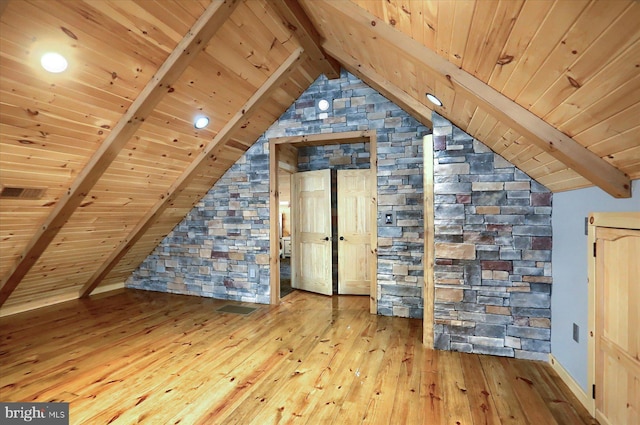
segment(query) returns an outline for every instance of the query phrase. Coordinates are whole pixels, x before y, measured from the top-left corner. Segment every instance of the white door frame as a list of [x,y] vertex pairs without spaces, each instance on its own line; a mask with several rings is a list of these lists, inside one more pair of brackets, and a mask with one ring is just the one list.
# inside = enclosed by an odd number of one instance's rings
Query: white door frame
[[[278,213],[279,215],[278,170],[281,162],[286,163],[285,167],[291,167],[290,160],[288,163],[287,153],[292,146],[296,151],[298,147],[337,144],[369,143],[370,161],[370,175],[373,187],[377,188],[377,154],[376,131],[359,131],[273,138],[269,140],[270,193],[269,209],[270,213],[270,304],[280,304],[280,271]],[[371,269],[370,314],[377,314],[377,189],[372,192],[372,201],[371,258],[370,265]]]

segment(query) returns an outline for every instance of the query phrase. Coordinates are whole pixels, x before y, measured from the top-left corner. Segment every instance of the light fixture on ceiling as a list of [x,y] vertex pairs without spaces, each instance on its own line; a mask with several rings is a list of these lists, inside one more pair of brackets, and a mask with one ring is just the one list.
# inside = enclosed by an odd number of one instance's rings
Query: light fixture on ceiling
[[206,127],[209,123],[209,118],[205,116],[200,116],[196,118],[194,122],[194,127],[197,129],[202,129]]
[[58,53],[54,52],[48,52],[43,54],[41,58],[41,64],[43,68],[49,72],[54,73],[60,73],[66,70],[68,66],[68,63],[65,57]]
[[430,93],[426,93],[426,96],[428,100],[437,106],[441,106],[443,105],[441,101],[434,95]]

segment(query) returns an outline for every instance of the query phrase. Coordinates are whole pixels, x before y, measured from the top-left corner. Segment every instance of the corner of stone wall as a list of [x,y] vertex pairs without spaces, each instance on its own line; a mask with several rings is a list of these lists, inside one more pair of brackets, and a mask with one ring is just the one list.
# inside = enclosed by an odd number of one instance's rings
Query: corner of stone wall
[[552,238],[551,219],[552,197],[551,192],[484,145],[454,126],[449,121],[433,113],[435,240],[435,346],[440,349],[540,360],[547,360],[550,349],[551,321],[551,260]]

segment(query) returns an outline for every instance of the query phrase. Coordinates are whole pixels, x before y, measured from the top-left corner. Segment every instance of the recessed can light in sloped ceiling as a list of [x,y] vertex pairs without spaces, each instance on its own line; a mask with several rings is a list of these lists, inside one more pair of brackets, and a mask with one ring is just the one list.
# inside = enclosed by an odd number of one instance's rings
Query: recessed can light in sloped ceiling
[[426,93],[426,96],[428,100],[437,106],[441,106],[443,105],[441,101],[434,95],[430,93]]
[[204,116],[198,116],[194,121],[194,127],[197,129],[202,129],[206,127],[209,123],[209,118]]
[[41,58],[41,64],[43,68],[49,72],[54,73],[60,73],[65,71],[68,66],[68,62],[65,57],[58,53],[54,52],[48,52],[43,54]]

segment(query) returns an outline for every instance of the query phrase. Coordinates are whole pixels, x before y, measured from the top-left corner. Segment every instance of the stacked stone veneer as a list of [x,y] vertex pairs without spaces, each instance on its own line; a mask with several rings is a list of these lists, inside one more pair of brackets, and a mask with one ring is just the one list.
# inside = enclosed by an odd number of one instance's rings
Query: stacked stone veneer
[[265,148],[269,145],[261,138],[223,176],[206,195],[155,249],[152,253],[138,268],[127,281],[127,286],[133,288],[259,303],[269,303],[269,162]]
[[442,349],[533,359],[546,360],[550,351],[551,314],[551,254],[552,242],[551,211],[552,195],[547,189],[440,116],[434,114],[434,170],[435,191],[434,195],[435,221],[435,333],[436,347]]
[[[378,189],[379,211],[394,211],[397,217],[394,226],[378,228],[378,310],[380,314],[422,318],[423,252],[422,184],[422,136],[431,132],[394,104],[354,76],[343,71],[340,78],[332,80],[320,77],[216,184],[179,225],[167,236],[126,282],[128,287],[262,303],[269,303],[269,208],[268,139],[274,137],[367,130],[376,130],[378,145]],[[304,151],[301,156],[301,169],[338,168],[367,168],[370,162],[368,148],[363,144],[341,146],[326,146]],[[328,111],[318,111],[317,104],[320,99],[328,99],[331,105]]]
[[[127,281],[128,287],[262,303],[269,303],[269,206],[268,139],[272,137],[365,130],[376,130],[378,145],[378,217],[391,210],[397,221],[391,226],[378,226],[378,314],[422,318],[423,252],[423,187],[422,136],[431,132],[398,107],[353,76],[344,72],[338,80],[319,78],[213,187],[188,215],[156,248]],[[550,345],[551,247],[551,193],[512,165],[434,113],[435,183],[435,281],[436,285],[435,326],[436,347],[443,349],[546,360]],[[325,146],[302,150],[299,160],[300,170],[369,167],[368,145]],[[330,111],[320,112],[315,105],[322,98],[330,100]]]
[[[423,274],[422,258],[424,250],[423,233],[423,164],[422,137],[432,132],[390,101],[352,75],[343,71],[339,79],[331,80],[321,77],[313,84],[267,133],[267,137],[277,137],[324,133],[337,133],[360,130],[375,130],[377,138],[378,180],[377,185],[378,207],[378,251],[377,296],[379,314],[406,317],[421,318],[423,309],[422,298]],[[370,163],[368,145],[361,144],[329,145],[304,148],[299,153],[299,171],[325,169],[368,168]],[[381,226],[382,213],[393,210],[397,220],[393,226]],[[331,105],[330,109],[324,113],[317,110],[317,104],[320,99],[328,99]]]

